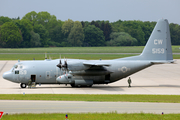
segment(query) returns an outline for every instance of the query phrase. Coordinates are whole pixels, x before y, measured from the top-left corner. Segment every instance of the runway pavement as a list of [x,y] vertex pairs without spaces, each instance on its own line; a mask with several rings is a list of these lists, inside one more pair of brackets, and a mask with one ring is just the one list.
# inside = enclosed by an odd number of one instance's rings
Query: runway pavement
[[12,114],[17,113],[87,113],[89,112],[93,113],[97,112],[102,113],[112,112],[123,113],[140,113],[142,112],[147,113],[151,113],[160,114],[163,112],[165,113],[163,114],[176,113],[180,113],[180,103],[149,103],[129,102],[93,102],[73,101],[26,101],[18,100],[14,101],[10,100],[0,100],[0,111],[3,111],[4,113],[8,113]]
[[69,86],[61,85],[44,85],[38,86],[37,84],[36,88],[32,89],[22,89],[20,88],[20,84],[14,83],[11,82],[3,79],[2,77],[3,73],[11,69],[16,62],[17,64],[17,61],[0,61],[0,94],[24,94],[22,93],[29,94],[159,94],[176,95],[180,95],[180,60],[176,60],[176,64],[167,64],[155,65],[141,71],[135,74],[131,75],[132,83],[132,87],[128,88],[127,78],[121,80],[107,85],[95,85],[94,84],[92,88],[72,88],[68,85]]

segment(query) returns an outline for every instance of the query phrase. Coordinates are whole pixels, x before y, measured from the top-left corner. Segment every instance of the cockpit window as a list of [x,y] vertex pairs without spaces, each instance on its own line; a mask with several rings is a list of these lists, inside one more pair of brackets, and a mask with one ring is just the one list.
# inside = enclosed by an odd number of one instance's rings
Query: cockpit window
[[12,73],[14,70],[14,68],[12,68]]
[[15,74],[19,74],[19,70],[17,70],[16,69]]
[[17,69],[18,65],[14,65],[14,68]]

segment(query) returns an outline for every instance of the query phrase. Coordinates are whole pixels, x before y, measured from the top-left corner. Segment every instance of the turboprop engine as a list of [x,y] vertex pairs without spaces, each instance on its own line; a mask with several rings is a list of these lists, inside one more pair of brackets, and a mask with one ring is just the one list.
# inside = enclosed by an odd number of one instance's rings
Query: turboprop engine
[[72,75],[70,74],[66,74],[62,75],[56,78],[56,81],[62,84],[69,84],[73,82],[72,79]]
[[84,65],[82,61],[81,60],[75,61],[69,61],[67,64],[67,60],[64,59],[64,63],[63,65],[60,58],[59,64],[55,65],[60,68],[61,71],[61,69],[67,72],[70,71],[77,71],[86,70],[90,68],[91,66]]

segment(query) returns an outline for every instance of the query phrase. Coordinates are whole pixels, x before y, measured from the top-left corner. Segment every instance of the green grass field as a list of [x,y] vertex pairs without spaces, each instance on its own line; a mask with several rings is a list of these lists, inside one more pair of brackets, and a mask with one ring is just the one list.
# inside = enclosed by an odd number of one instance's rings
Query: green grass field
[[[61,54],[61,58],[64,59],[64,57],[66,58],[75,59],[79,59],[94,60],[98,60],[100,59],[105,60],[114,59],[128,57],[137,55],[139,54]],[[45,59],[45,55],[43,54],[0,54],[0,60],[19,60],[17,59],[22,60],[33,60],[34,57],[35,59],[36,60],[43,60]],[[58,59],[60,58],[60,54],[48,54],[47,56],[49,60],[49,56],[52,59]],[[174,56],[173,54],[173,59],[180,59],[180,54],[175,54]]]
[[22,48],[16,49],[4,48],[0,49],[0,53],[46,53],[44,52],[49,53],[139,53],[143,50],[144,46],[139,46],[135,47],[57,47],[41,48]]
[[[136,46],[134,47],[60,47],[42,48],[22,48],[18,49],[2,48],[0,49],[0,53],[4,53],[5,54],[0,54],[0,60],[19,60],[17,59],[24,60],[33,60],[34,57],[37,60],[44,60],[45,58],[45,53],[47,53],[48,58],[51,57],[51,59],[59,59],[61,53],[61,57],[63,58],[82,59],[92,60],[92,59],[96,60],[101,59],[106,59],[104,60],[111,59],[115,59],[137,55],[139,54],[125,54],[128,53],[141,53],[144,47],[145,46]],[[173,53],[180,53],[180,46],[172,46]],[[173,57],[175,59],[180,59],[180,54],[174,54]],[[123,54],[111,54],[113,53],[125,53]],[[94,54],[93,53],[102,53],[100,54]],[[12,53],[18,53],[16,54],[10,54]],[[21,54],[23,53],[29,53],[27,54]],[[84,53],[84,54],[79,54],[80,53]],[[106,53],[107,54],[102,54],[104,53]],[[85,54],[86,53],[88,53],[88,54]],[[76,54],[77,52],[78,54]],[[6,54],[7,53],[9,54]],[[48,54],[49,53],[51,54]],[[92,53],[90,54],[89,53]]]
[[[73,113],[68,113],[68,120],[179,120],[180,116],[180,114],[167,114],[161,115],[161,113],[157,114],[153,114],[137,113],[129,114],[125,113],[123,114],[119,114],[116,112],[113,112],[109,113],[77,113],[79,114]],[[43,114],[18,114],[4,115],[2,116],[2,120],[65,120],[65,117],[66,113],[62,114],[63,113],[55,113],[51,114],[49,113],[45,113]]]
[[[13,48],[0,48],[0,53],[46,53],[44,52],[49,53],[141,53],[144,47],[145,46],[129,46],[125,47],[57,47],[41,48],[17,48],[19,49]],[[180,46],[172,46],[172,49],[173,53],[180,53]]]
[[105,102],[103,101],[110,102],[117,102],[121,101],[128,102],[155,102],[172,103],[180,103],[180,95],[96,95],[72,94],[68,95],[70,94],[24,94],[26,95],[20,94],[0,94],[0,100],[44,100],[61,101],[92,101]]
[[[2,120],[35,120],[33,119],[42,120],[52,120],[61,119],[59,120],[65,119],[65,115],[68,114],[68,119],[71,120],[177,120],[180,118],[180,114],[168,114],[164,113],[164,115],[161,115],[161,113],[157,114],[149,113],[136,113],[126,114],[128,113],[119,114],[115,111],[111,111],[113,112],[105,113],[56,113],[52,113],[32,114],[33,113],[25,114],[10,114],[6,115],[6,113],[3,115]],[[58,101],[56,100],[77,101],[119,101],[140,102],[156,102],[175,103],[180,103],[180,95],[77,95],[73,94],[69,95],[63,94],[27,94],[23,95],[15,94],[0,94],[0,100],[47,100],[51,100]]]
[[[135,55],[127,54],[61,54],[61,58],[64,59],[64,57],[66,58],[77,59],[81,59],[92,60],[95,59],[93,60],[103,59],[101,60],[114,59],[126,57],[133,56]],[[0,60],[19,60],[17,59],[24,60],[33,60],[34,57],[36,61],[37,60],[44,60],[45,58],[45,54],[0,54],[1,58],[0,56]],[[47,56],[49,60],[49,56],[52,59],[58,59],[60,58],[60,54],[48,54]]]

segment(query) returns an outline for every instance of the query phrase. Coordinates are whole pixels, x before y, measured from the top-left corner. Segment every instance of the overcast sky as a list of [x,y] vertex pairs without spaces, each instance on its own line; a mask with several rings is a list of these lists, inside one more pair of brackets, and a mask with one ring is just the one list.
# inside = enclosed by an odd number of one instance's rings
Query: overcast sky
[[74,21],[78,20],[79,21],[105,20],[109,20],[111,22],[118,21],[119,19],[124,20],[131,20],[152,21],[156,21],[159,19],[164,18],[168,19],[170,23],[175,23],[180,24],[180,0],[0,0],[0,16],[6,16],[12,18],[18,17],[18,15],[21,19],[23,16],[29,12],[34,11],[38,12],[42,11],[46,11],[50,13],[51,15],[55,15],[58,19],[64,21],[68,19],[72,19]]

